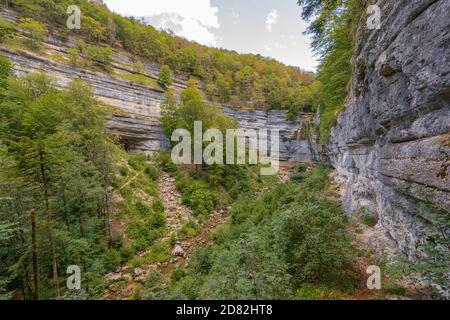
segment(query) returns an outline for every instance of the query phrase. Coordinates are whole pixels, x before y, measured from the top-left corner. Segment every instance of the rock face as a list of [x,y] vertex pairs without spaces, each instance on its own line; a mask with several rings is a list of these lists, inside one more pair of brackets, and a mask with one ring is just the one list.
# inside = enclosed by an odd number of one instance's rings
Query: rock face
[[287,120],[287,111],[274,111],[258,110],[248,111],[236,110],[223,106],[224,113],[237,119],[239,128],[254,130],[267,130],[269,135],[271,130],[279,130],[280,134],[280,161],[314,161],[319,160],[320,156],[311,125],[314,119],[314,114],[308,113],[300,114],[295,121],[291,121]]
[[382,13],[382,25],[380,30],[367,30],[363,20],[359,29],[354,65],[354,75],[347,107],[340,117],[332,135],[332,144],[327,148],[331,163],[346,181],[345,211],[350,214],[356,210],[377,213],[380,224],[401,250],[413,260],[424,255],[421,247],[431,235],[450,237],[449,221],[450,217],[450,179],[449,175],[450,149],[450,2],[446,0],[432,0],[402,1],[378,0]]
[[[119,136],[128,151],[149,153],[168,148],[168,139],[164,136],[160,122],[160,107],[164,99],[164,92],[160,90],[151,88],[104,73],[75,68],[65,63],[58,63],[52,59],[40,56],[30,52],[12,50],[5,47],[0,46],[0,52],[13,62],[16,74],[23,76],[31,72],[37,72],[41,71],[55,78],[58,86],[65,88],[75,79],[80,79],[90,84],[94,93],[102,103],[114,108],[113,115],[108,122],[108,128],[111,133]],[[269,112],[264,110],[246,111],[236,111],[229,107],[222,106],[224,112],[238,120],[239,127],[245,129],[276,129],[280,131],[280,161],[311,161],[318,158],[316,143],[311,143],[310,123],[315,114],[301,114],[296,121],[287,121],[286,111],[273,111]],[[63,56],[67,54],[67,46],[49,38],[48,51],[56,52]],[[118,66],[119,62],[131,63],[125,58],[117,55],[114,72],[134,72]],[[177,89],[181,89],[186,86],[181,79],[176,80]],[[153,69],[148,66],[149,72],[155,73]]]

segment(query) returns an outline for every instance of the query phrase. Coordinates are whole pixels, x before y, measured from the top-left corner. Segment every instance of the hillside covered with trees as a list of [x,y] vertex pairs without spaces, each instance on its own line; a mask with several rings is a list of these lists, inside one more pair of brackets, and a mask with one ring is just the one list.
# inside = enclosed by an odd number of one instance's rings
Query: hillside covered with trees
[[[117,50],[125,50],[133,54],[144,62],[171,69],[176,74],[195,78],[201,81],[206,96],[213,101],[238,107],[251,108],[283,109],[290,110],[293,116],[299,111],[315,111],[317,107],[315,94],[320,86],[312,72],[303,71],[296,67],[286,66],[275,60],[258,55],[244,54],[218,48],[210,48],[173,35],[170,31],[160,31],[134,18],[126,18],[113,13],[104,5],[98,2],[83,0],[76,1],[62,0],[49,1],[45,0],[14,0],[8,1],[11,8],[20,13],[22,18],[29,19],[24,27],[36,35],[51,33],[62,39],[71,39],[79,44],[73,49],[74,60],[79,56],[95,56],[95,60],[102,61],[103,66],[111,62],[111,55]],[[67,17],[66,10],[71,5],[78,5],[81,10],[83,22],[80,30],[69,30],[66,26]]]

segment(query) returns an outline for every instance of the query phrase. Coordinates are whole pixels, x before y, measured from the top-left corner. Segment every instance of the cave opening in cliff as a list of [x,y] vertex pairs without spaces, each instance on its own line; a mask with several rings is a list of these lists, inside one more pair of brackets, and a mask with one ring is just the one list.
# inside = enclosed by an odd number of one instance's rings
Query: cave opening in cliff
[[137,149],[136,148],[138,141],[125,137],[120,137],[120,138],[119,142],[125,151],[130,152],[131,152]]

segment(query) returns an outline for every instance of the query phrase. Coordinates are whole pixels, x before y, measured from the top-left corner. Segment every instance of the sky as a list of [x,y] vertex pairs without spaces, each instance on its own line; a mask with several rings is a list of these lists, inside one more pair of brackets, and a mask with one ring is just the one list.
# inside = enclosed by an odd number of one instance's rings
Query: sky
[[235,50],[240,53],[252,53],[274,58],[288,65],[296,66],[309,71],[316,71],[317,61],[310,47],[311,39],[303,34],[308,25],[300,16],[301,11],[294,0],[103,0],[112,11],[127,16],[145,17],[147,23],[159,29],[170,29],[176,34],[205,45]]

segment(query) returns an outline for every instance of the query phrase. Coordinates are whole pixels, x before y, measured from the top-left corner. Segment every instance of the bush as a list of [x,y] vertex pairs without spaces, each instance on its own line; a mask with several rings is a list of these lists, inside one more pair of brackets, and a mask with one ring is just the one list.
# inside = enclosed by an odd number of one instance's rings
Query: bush
[[105,269],[109,272],[115,270],[120,266],[122,259],[120,252],[114,249],[110,249],[105,252],[104,259],[104,265]]
[[130,260],[134,256],[136,252],[135,251],[132,247],[122,247],[120,251],[121,258],[121,262],[124,263],[125,263]]
[[147,159],[145,155],[139,154],[141,155],[130,155],[128,160],[128,164],[135,170],[137,171],[141,171],[145,169],[146,167],[146,163]]
[[152,228],[163,228],[166,224],[166,218],[163,212],[157,212],[155,213],[154,213],[150,216],[149,223]]
[[152,204],[152,209],[154,213],[164,213],[165,208],[161,200],[159,199],[155,199]]
[[163,170],[166,172],[171,173],[176,173],[177,171],[177,166],[172,162],[170,153],[162,151],[163,152],[159,152],[157,156],[157,161],[162,169]]
[[291,180],[298,183],[299,182],[301,182],[304,178],[308,168],[308,166],[304,164],[301,164],[295,167],[291,176]]
[[157,82],[161,87],[161,88],[166,89],[172,84],[172,76],[173,78],[172,72],[169,66],[165,65],[161,68]]
[[322,282],[340,278],[342,274],[352,266],[353,260],[353,249],[351,245],[350,237],[346,231],[346,228],[340,207],[332,201],[307,194],[302,202],[283,212],[273,223],[276,250],[282,254],[283,258],[291,267],[291,271],[298,283],[308,282]]
[[362,217],[362,222],[366,225],[372,227],[374,227],[378,222],[378,217],[374,215],[366,215]]
[[149,214],[150,212],[150,208],[140,200],[139,199],[136,203],[136,208],[137,208],[140,215],[145,216]]
[[180,236],[183,237],[190,237],[195,236],[200,228],[200,227],[195,221],[189,220],[183,224],[179,232]]
[[43,41],[45,40],[47,34],[47,30],[45,26],[41,23],[34,20],[30,18],[21,18],[18,26],[22,31],[24,35],[28,38],[26,42],[29,47],[33,49],[38,49]]
[[110,71],[112,67],[113,58],[114,52],[110,47],[102,47],[91,45],[86,45],[83,51],[86,58],[90,61],[92,65],[100,68],[105,71]]
[[7,21],[2,18],[0,18],[0,43],[4,42],[6,38],[7,38],[14,34],[16,30],[14,25],[11,23]]
[[143,295],[144,299],[159,300],[161,299],[161,295],[164,288],[164,279],[162,273],[159,271],[152,271],[148,276],[146,280]]
[[159,173],[157,168],[151,165],[146,165],[144,170],[145,174],[149,176],[153,181],[156,181],[158,179]]
[[185,278],[186,273],[185,269],[181,268],[177,268],[173,270],[171,274],[171,280],[172,282],[176,282],[180,281],[184,276]]
[[5,57],[2,55],[0,55],[0,88],[1,88],[5,89],[7,85],[7,79],[10,74],[11,74],[12,70],[12,65],[10,61]]

